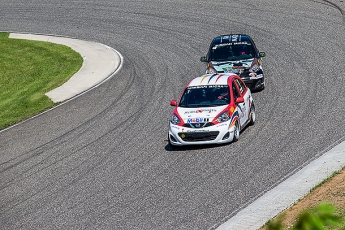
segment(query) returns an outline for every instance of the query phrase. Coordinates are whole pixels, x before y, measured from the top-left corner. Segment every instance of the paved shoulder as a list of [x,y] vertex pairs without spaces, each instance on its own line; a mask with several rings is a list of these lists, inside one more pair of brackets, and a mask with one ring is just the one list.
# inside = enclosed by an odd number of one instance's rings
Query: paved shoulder
[[74,75],[63,85],[45,94],[50,98],[55,102],[61,102],[69,99],[99,84],[114,74],[122,65],[122,56],[115,50],[105,45],[98,43],[69,38],[43,35],[42,35],[11,33],[9,37],[19,39],[36,40],[50,42],[65,45],[70,47],[77,52],[80,53],[83,58],[83,64],[79,71]]

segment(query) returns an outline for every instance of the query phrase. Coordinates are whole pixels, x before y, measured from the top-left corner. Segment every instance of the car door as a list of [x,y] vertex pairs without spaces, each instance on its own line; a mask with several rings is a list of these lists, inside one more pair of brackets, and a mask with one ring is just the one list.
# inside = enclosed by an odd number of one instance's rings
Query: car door
[[241,126],[245,124],[248,121],[250,113],[250,92],[243,82],[239,79],[235,78],[237,79],[234,79],[234,84],[236,87],[240,96],[244,98],[244,102],[242,103],[238,103],[238,105],[240,108],[242,112],[241,115]]
[[239,118],[241,127],[245,124],[246,120],[245,102],[245,101],[240,103],[236,103],[236,99],[242,96],[239,89],[236,81],[234,80],[233,79],[232,86],[233,97],[237,107],[237,110],[239,114]]

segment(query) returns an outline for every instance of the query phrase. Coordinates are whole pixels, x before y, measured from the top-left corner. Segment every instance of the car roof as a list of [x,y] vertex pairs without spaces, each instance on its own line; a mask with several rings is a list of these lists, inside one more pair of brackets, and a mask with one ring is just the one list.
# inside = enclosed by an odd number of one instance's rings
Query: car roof
[[228,79],[232,80],[231,79],[237,76],[236,74],[232,73],[225,73],[221,74],[206,74],[199,77],[197,77],[190,81],[187,87],[193,86],[208,85],[227,85],[228,83]]
[[228,35],[221,35],[217,37],[214,38],[212,42],[213,45],[218,44],[228,43],[235,42],[248,42],[253,43],[252,38],[251,40],[250,36],[243,34],[230,34]]

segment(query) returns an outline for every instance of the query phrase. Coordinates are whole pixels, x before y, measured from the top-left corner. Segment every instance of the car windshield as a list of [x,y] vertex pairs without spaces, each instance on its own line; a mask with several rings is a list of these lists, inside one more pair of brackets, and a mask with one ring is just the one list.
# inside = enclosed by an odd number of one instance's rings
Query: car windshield
[[233,61],[247,59],[254,58],[255,53],[252,44],[249,42],[238,42],[236,43],[231,43],[215,44],[211,49],[211,61],[221,62],[226,61]]
[[229,104],[229,87],[226,85],[203,85],[201,86],[194,86],[186,88],[181,98],[179,105],[179,107],[208,107],[221,106]]

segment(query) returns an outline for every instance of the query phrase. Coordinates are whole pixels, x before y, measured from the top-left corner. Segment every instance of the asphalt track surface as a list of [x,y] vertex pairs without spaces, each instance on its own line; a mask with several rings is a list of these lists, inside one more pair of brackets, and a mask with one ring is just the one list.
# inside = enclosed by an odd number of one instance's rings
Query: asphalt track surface
[[[42,2],[5,0],[0,3],[0,30],[5,31],[61,35],[104,44],[119,51],[124,57],[123,67],[116,75],[98,87],[71,101],[19,125],[0,133],[0,222],[3,229],[210,229],[216,228],[309,163],[344,140],[344,128],[343,116],[345,101],[343,96],[344,74],[344,3],[340,1],[254,1],[117,1],[49,1]],[[263,62],[267,84],[266,90],[254,94],[257,110],[257,124],[243,131],[238,142],[228,145],[192,148],[173,151],[167,145],[167,125],[172,109],[169,105],[170,99],[177,99],[188,80],[203,73],[205,67],[198,59],[205,54],[210,41],[216,34],[247,33],[253,37],[261,51],[265,51],[267,56]]]

